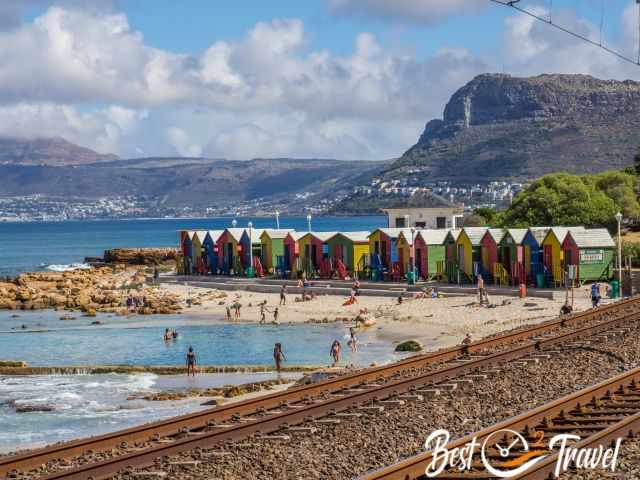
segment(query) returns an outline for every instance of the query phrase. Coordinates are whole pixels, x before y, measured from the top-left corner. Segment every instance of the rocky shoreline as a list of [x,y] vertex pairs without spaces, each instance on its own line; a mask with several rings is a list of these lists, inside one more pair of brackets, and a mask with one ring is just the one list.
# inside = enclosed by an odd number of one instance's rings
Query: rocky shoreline
[[[109,267],[101,267],[63,272],[46,272],[24,273],[12,279],[0,280],[0,310],[34,310],[49,309],[84,312],[88,316],[94,316],[98,313],[109,313],[119,315],[134,313],[145,315],[158,314],[173,314],[181,312],[183,307],[179,296],[148,284],[144,268],[119,265]],[[128,309],[125,301],[130,295],[139,300],[136,307]],[[64,319],[71,320],[73,316],[64,316]]]

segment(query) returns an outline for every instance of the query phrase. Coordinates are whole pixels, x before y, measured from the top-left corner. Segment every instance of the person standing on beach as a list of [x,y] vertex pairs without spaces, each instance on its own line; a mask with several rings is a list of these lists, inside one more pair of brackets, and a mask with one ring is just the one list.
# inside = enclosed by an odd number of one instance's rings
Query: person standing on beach
[[195,377],[196,369],[196,356],[192,346],[190,346],[187,353],[186,358],[187,372],[187,376],[191,375]]
[[237,300],[234,306],[235,310],[235,320],[238,321],[240,320],[241,316],[241,305]]
[[230,323],[232,321],[232,317],[231,308],[229,305],[226,305],[226,311],[227,319]]
[[[486,291],[484,285],[484,280],[481,274],[477,274],[477,284],[479,300],[480,305],[485,305]],[[487,297],[487,301],[486,303],[488,303],[488,299]]]
[[282,285],[280,292],[280,305],[286,305],[286,294],[287,288],[286,290],[286,285]]
[[274,319],[273,322],[274,324],[278,324],[279,323],[278,320],[279,310],[277,306],[274,310],[273,315]]
[[282,348],[281,343],[275,343],[274,352],[273,350],[273,355],[276,367],[276,370],[279,374],[281,371],[281,363],[282,361],[286,361],[286,358],[282,350]]
[[341,346],[340,342],[338,340],[334,340],[333,344],[332,344],[330,352],[330,356],[332,357],[334,362],[333,364],[334,366],[338,364],[340,360]]

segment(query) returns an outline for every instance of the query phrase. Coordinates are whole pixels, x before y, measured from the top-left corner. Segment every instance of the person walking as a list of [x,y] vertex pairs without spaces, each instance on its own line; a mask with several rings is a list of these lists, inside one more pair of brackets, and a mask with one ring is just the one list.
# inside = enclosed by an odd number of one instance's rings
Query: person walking
[[195,377],[196,369],[196,355],[194,351],[192,346],[190,346],[187,353],[186,357],[187,373],[187,377],[191,374],[194,378]]
[[235,311],[235,320],[238,321],[240,320],[241,316],[241,305],[237,300],[234,305]]
[[286,285],[282,285],[280,292],[280,301],[279,305],[286,305],[286,295],[287,289]]
[[593,308],[597,308],[599,306],[601,298],[600,291],[600,283],[596,282],[592,284],[591,289],[591,294],[592,306]]
[[341,345],[339,341],[338,340],[334,340],[331,347],[330,351],[330,355],[333,359],[333,364],[334,366],[338,364],[340,360],[341,349]]
[[259,324],[265,324],[266,322],[266,312],[268,312],[268,310],[266,306],[267,302],[266,300],[261,303],[260,304],[260,316],[261,316]]
[[281,343],[275,343],[273,354],[274,360],[276,366],[276,370],[279,374],[281,371],[281,365],[282,361],[286,361],[286,357],[283,352]]

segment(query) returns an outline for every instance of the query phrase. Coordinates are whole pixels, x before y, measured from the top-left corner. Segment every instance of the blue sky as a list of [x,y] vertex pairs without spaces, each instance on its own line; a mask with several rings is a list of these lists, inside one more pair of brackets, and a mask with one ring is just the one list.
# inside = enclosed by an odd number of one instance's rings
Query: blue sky
[[[638,79],[639,67],[632,66],[515,11],[484,0],[255,0],[218,1],[202,0],[17,0],[0,5],[0,134],[22,136],[60,136],[103,152],[114,152],[125,157],[144,155],[210,156],[243,159],[259,156],[324,157],[359,159],[382,159],[398,156],[415,142],[428,120],[440,117],[450,95],[475,76],[490,71],[522,76],[550,73],[588,74],[603,78]],[[634,0],[521,0],[519,5],[599,41],[602,8],[605,4],[604,37],[606,44],[635,57],[638,42],[637,7]]]

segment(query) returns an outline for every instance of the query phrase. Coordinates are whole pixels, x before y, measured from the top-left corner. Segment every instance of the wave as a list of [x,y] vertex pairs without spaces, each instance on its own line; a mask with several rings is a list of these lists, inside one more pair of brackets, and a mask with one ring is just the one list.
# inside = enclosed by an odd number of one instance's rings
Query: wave
[[71,264],[54,264],[46,266],[46,269],[51,271],[60,272],[89,269],[92,267],[85,263],[73,263]]

